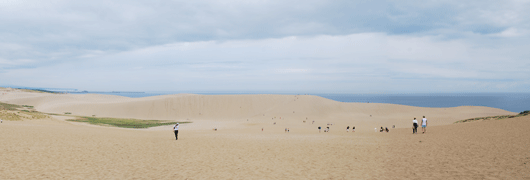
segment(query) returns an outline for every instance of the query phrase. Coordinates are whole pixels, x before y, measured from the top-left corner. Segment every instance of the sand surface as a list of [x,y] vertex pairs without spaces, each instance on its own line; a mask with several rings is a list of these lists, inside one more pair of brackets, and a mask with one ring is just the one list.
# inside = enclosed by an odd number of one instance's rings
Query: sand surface
[[[195,128],[212,129],[221,122],[225,123],[238,122],[228,127],[236,125],[256,125],[270,128],[279,126],[284,127],[299,128],[300,122],[306,121],[306,124],[315,121],[316,125],[325,126],[329,123],[340,126],[356,126],[358,131],[373,131],[373,127],[390,127],[394,125],[399,128],[409,127],[413,118],[421,119],[425,115],[429,120],[430,126],[451,124],[456,121],[474,117],[517,114],[516,113],[494,108],[473,106],[465,106],[449,108],[426,108],[392,104],[372,103],[343,103],[316,96],[306,95],[204,95],[186,94],[168,95],[138,98],[131,98],[119,96],[91,94],[66,94],[32,93],[16,90],[8,92],[0,94],[0,102],[22,105],[30,105],[40,112],[63,114],[68,112],[74,115],[104,117],[131,118],[153,120],[204,121],[209,122]],[[276,126],[271,125],[276,122]]]
[[[194,123],[180,125],[180,139],[175,142],[171,125],[139,130],[97,126],[65,121],[65,117],[57,116],[41,120],[5,121],[0,126],[0,179],[384,179],[530,179],[530,131],[530,117],[456,124],[451,123],[465,118],[515,113],[486,107],[426,108],[386,104],[341,103],[313,96],[245,95],[224,96],[174,95],[134,99],[114,96],[90,95],[61,95],[10,91],[0,96],[0,101],[34,106],[38,111],[59,113],[68,112],[79,115],[95,114],[99,116],[178,120],[188,119]],[[411,134],[411,117],[418,117],[426,114],[430,125],[426,134]],[[387,133],[374,132],[373,127],[394,125],[398,127]],[[325,126],[331,122],[329,133],[318,133],[317,126]],[[357,126],[357,133],[346,132],[346,125]],[[283,131],[289,127],[289,134]],[[212,131],[215,126],[219,131]]]

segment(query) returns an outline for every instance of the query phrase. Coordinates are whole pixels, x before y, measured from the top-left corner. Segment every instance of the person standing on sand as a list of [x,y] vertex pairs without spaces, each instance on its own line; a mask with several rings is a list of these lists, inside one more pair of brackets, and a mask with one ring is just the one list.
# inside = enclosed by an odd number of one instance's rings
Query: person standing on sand
[[321,132],[321,126],[318,127],[319,133]]
[[347,128],[347,132],[349,132],[349,126],[347,126],[346,130]]
[[426,120],[425,116],[423,116],[422,123],[422,127],[423,135],[426,131],[427,123],[427,118]]
[[178,140],[178,135],[179,123],[177,123],[173,126],[175,127],[173,128],[176,140]]
[[418,122],[416,119],[417,118],[414,118],[413,123],[413,134],[417,134]]

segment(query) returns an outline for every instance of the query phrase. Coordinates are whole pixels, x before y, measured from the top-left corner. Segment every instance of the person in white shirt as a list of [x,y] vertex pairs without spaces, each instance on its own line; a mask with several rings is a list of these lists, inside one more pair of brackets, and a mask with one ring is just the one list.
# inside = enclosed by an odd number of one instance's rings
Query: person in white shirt
[[413,134],[417,134],[418,122],[416,119],[417,118],[414,118],[413,123]]
[[179,123],[176,123],[173,128],[176,140],[178,140],[178,135]]
[[424,134],[426,132],[427,122],[427,118],[426,120],[425,116],[423,116],[422,123],[422,130]]

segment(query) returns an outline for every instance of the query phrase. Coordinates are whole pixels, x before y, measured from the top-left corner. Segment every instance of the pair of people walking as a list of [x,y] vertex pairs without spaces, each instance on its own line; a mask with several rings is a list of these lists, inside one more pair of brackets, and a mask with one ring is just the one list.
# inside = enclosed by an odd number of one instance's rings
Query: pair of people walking
[[[425,116],[423,116],[422,123],[422,133],[425,133],[426,132],[426,128],[428,123],[427,122],[427,118],[426,120]],[[417,129],[419,125],[418,124],[418,120],[417,122],[416,118],[414,118],[413,123],[413,134],[417,134]]]

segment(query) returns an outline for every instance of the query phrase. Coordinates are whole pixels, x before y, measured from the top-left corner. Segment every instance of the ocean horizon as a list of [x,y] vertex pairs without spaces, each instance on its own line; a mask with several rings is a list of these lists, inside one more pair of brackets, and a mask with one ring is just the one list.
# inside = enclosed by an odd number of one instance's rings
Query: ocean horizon
[[[381,103],[396,104],[423,107],[428,107],[439,108],[465,106],[483,106],[497,108],[518,113],[526,110],[530,110],[530,93],[400,93],[378,94],[350,94],[327,93],[306,94],[308,95],[313,95],[341,102],[374,103]],[[114,95],[135,98],[164,95],[177,94],[184,93],[182,92],[129,92],[125,91],[117,92],[68,92],[74,94],[99,94]],[[216,92],[198,92],[194,93],[186,92],[191,94],[212,95],[224,95],[247,94],[268,94],[291,95],[303,95],[307,93],[272,93],[268,92],[260,93],[246,93],[242,92],[238,93]]]

